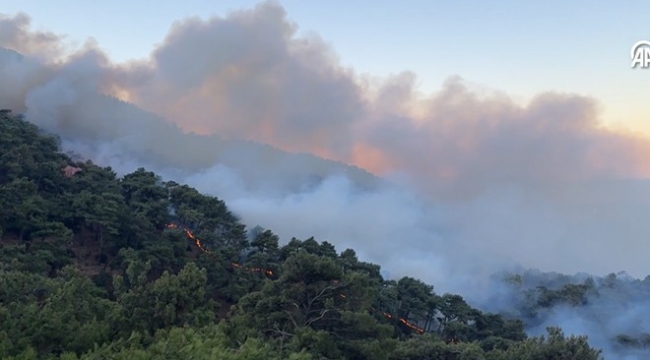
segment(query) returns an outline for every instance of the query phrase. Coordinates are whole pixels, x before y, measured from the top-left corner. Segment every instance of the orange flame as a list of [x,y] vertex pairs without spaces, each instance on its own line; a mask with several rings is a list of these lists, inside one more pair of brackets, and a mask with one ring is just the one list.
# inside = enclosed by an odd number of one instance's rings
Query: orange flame
[[[204,248],[199,238],[194,235],[190,230],[184,227],[180,227],[175,224],[171,223],[166,225],[167,228],[173,228],[177,229],[179,228],[184,231],[187,237],[194,241],[198,248],[202,251],[206,253],[210,253],[212,252]],[[248,271],[253,272],[258,272],[266,274],[268,276],[273,276],[274,274],[273,270],[262,268],[255,268],[249,269],[243,268],[239,263],[233,262],[230,264],[235,268],[242,268]]]
[[[425,329],[421,328],[405,319],[406,318],[398,318],[398,321],[409,328],[415,331],[419,334],[423,334],[425,331]],[[382,315],[388,319],[393,319],[394,317],[393,315],[387,312],[383,312]],[[373,308],[373,310],[377,311],[377,310]]]
[[[171,228],[183,230],[187,237],[194,241],[199,249],[206,253],[211,253],[209,250],[205,249],[198,238],[188,229],[184,227],[180,227],[175,224],[171,223],[166,225],[167,228]],[[234,268],[246,270],[252,272],[256,272],[263,273],[268,276],[273,276],[274,272],[270,269],[262,268],[245,268],[240,264],[235,262],[231,262],[231,266]],[[415,331],[419,334],[423,334],[425,330],[411,323],[404,318],[399,318],[398,321],[409,328]],[[393,315],[384,311],[382,315],[389,319],[393,319]],[[347,298],[343,293],[338,293],[339,297],[343,299]],[[338,281],[335,280],[334,283],[338,285]],[[376,310],[373,308],[374,311],[378,311]]]
[[[182,229],[185,233],[187,237],[193,240],[199,249],[206,253],[210,253],[210,251],[204,248],[201,243],[199,239],[194,236],[192,232],[188,229],[184,227],[182,227]],[[178,228],[178,226],[172,223],[166,225],[167,228]]]

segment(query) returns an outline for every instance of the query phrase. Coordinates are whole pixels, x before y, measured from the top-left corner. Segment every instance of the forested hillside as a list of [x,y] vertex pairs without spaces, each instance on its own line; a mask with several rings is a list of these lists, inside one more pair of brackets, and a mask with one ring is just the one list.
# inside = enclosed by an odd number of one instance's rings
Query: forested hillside
[[612,273],[604,277],[598,277],[581,274],[571,276],[554,273],[545,273],[533,270],[527,270],[517,274],[508,274],[499,280],[510,290],[502,292],[501,296],[507,293],[508,299],[492,299],[497,311],[521,318],[529,331],[536,332],[549,323],[569,325],[573,331],[592,334],[591,342],[605,348],[604,353],[612,354],[612,358],[633,359],[645,359],[650,357],[650,334],[648,330],[647,315],[650,310],[648,299],[650,295],[650,275],[642,280],[634,278],[622,272],[618,274]]
[[3,359],[415,359],[598,359],[601,351],[591,348],[584,337],[566,337],[559,328],[549,328],[547,337],[527,337],[521,320],[483,312],[469,306],[461,295],[436,293],[433,286],[409,277],[396,280],[383,279],[378,265],[360,261],[352,248],[339,252],[332,244],[314,239],[293,239],[283,246],[271,230],[246,228],[220,199],[200,194],[195,189],[163,179],[142,168],[119,179],[113,171],[88,162],[77,162],[60,152],[58,141],[9,111],[0,112],[0,354]]

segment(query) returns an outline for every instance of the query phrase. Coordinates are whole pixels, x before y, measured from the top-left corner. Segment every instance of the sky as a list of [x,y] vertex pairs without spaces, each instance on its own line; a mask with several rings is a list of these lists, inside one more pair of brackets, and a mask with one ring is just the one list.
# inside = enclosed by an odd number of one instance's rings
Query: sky
[[[526,102],[540,92],[552,90],[595,97],[600,103],[600,119],[604,125],[650,134],[650,104],[646,95],[650,88],[650,70],[631,69],[630,48],[637,41],[650,39],[647,22],[650,4],[642,0],[615,3],[604,1],[502,1],[489,3],[475,0],[390,2],[364,1],[287,1],[278,1],[286,11],[289,19],[297,24],[299,35],[315,33],[331,46],[342,65],[352,68],[358,73],[383,78],[406,71],[416,73],[418,90],[429,93],[439,90],[447,77],[457,75],[470,83],[505,92],[517,101]],[[79,45],[91,37],[116,62],[147,57],[166,35],[175,21],[197,16],[205,19],[214,16],[224,17],[234,10],[253,7],[258,1],[217,1],[187,0],[182,2],[167,0],[156,1],[155,8],[149,1],[126,1],[96,2],[77,0],[62,0],[53,5],[49,0],[1,0],[0,12],[10,16],[22,11],[30,16],[34,30],[52,31]]]

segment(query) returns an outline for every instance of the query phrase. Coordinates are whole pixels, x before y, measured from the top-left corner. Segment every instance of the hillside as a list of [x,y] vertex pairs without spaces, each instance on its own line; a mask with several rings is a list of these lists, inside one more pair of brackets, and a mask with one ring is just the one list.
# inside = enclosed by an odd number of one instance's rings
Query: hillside
[[540,334],[548,324],[561,325],[567,332],[583,334],[589,334],[589,342],[603,349],[603,354],[612,359],[647,359],[650,352],[650,335],[648,331],[647,316],[650,307],[647,300],[650,295],[650,275],[643,280],[634,278],[623,272],[616,274],[612,273],[604,277],[592,276],[585,274],[567,275],[555,273],[546,273],[534,270],[526,270],[516,274],[508,274],[499,279],[496,275],[494,279],[501,283],[501,292],[495,294],[499,299],[492,299],[490,310],[510,314],[522,319],[528,334]]
[[[325,159],[306,153],[292,153],[263,143],[210,135],[187,133],[166,119],[132,104],[98,92],[94,89],[76,87],[70,83],[71,103],[44,92],[13,89],[5,94],[0,92],[0,108],[11,108],[16,112],[29,112],[31,121],[44,130],[59,135],[66,148],[81,151],[91,159],[102,158],[118,165],[133,157],[147,165],[159,169],[172,168],[176,171],[192,173],[208,169],[216,163],[236,169],[244,188],[259,188],[261,181],[284,187],[288,191],[299,189],[306,183],[314,184],[326,177],[335,174],[343,174],[363,188],[370,188],[380,184],[381,180],[363,169],[343,163]],[[37,69],[44,74],[53,71],[40,62],[16,52],[0,47],[0,69],[5,69],[10,82],[12,74]],[[35,101],[28,111],[25,96],[29,92]],[[57,105],[62,101],[67,102],[65,106]],[[183,143],[182,147],[168,145]],[[272,170],[282,168],[282,172]]]
[[300,359],[565,359],[587,360],[599,358],[599,351],[590,347],[585,337],[566,337],[559,328],[549,328],[546,337],[527,337],[521,320],[483,312],[469,306],[460,295],[435,293],[433,286],[409,277],[396,280],[383,279],[378,265],[360,261],[352,248],[339,252],[331,244],[313,239],[293,239],[283,246],[270,229],[247,229],[219,198],[203,195],[189,186],[163,180],[154,173],[141,168],[120,178],[111,170],[88,162],[76,162],[60,151],[59,141],[9,111],[0,111],[0,356],[5,359]]

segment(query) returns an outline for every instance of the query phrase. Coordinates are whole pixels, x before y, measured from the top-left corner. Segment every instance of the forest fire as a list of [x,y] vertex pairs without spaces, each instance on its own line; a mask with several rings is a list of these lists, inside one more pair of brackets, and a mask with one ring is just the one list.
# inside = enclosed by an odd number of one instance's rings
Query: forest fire
[[[168,228],[181,229],[186,235],[189,239],[193,240],[198,248],[205,253],[211,253],[211,251],[207,250],[202,244],[199,238],[198,238],[188,229],[184,227],[179,227],[177,224],[170,223],[165,226]],[[262,268],[252,268],[248,269],[239,264],[233,261],[231,264],[234,268],[244,269],[251,272],[256,272],[263,273],[268,276],[273,276],[274,274],[273,270]]]
[[253,268],[247,269],[245,268],[241,265],[235,262],[232,262],[231,265],[236,268],[243,269],[247,270],[251,272],[256,272],[263,273],[268,276],[273,276],[274,274],[274,272],[272,270],[263,268]]
[[[189,239],[193,240],[199,249],[205,253],[211,253],[210,251],[204,248],[200,240],[188,229],[184,227],[171,223],[166,225],[167,228],[180,229],[184,232]],[[246,268],[240,264],[235,262],[231,262],[231,266],[234,268],[246,270],[250,272],[255,272],[262,273],[268,276],[273,276],[274,272],[270,269],[255,267],[257,268]],[[398,321],[407,327],[419,334],[423,334],[425,330],[415,325],[404,318],[398,318]],[[395,319],[390,313],[384,312],[381,314],[388,319]],[[339,298],[346,299],[345,295],[339,292]],[[374,311],[378,311],[377,310],[373,308]]]
[[424,329],[421,328],[409,322],[405,319],[404,318],[400,318],[399,321],[406,326],[420,334],[422,334],[425,332]]
[[[413,330],[419,334],[423,334],[425,331],[425,329],[419,327],[410,322],[404,318],[399,318],[398,321],[407,327]],[[393,315],[387,312],[382,312],[382,315],[388,319],[394,319]],[[374,309],[372,309],[376,311],[378,310]]]
[[[195,243],[199,249],[206,253],[210,253],[210,251],[204,248],[201,243],[199,239],[194,236],[192,232],[188,229],[184,227],[180,228],[185,232],[186,236],[195,242]],[[178,226],[172,223],[166,225],[167,228],[179,228]]]

